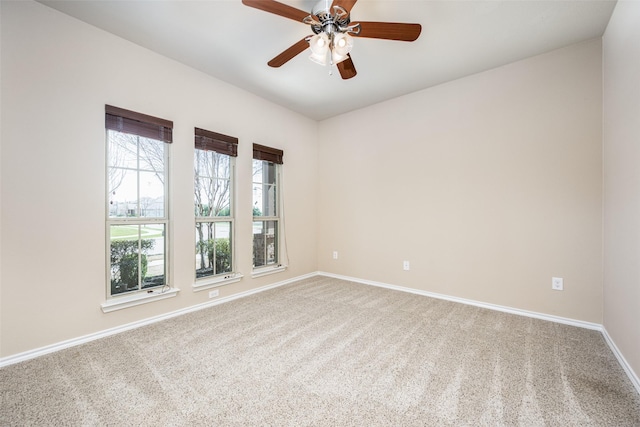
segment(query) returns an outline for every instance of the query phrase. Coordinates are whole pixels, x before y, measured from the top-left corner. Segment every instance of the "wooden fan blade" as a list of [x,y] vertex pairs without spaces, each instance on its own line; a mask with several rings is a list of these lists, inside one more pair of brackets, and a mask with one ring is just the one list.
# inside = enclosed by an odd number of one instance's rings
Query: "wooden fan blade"
[[242,0],[242,3],[247,6],[271,13],[301,22],[309,15],[309,13],[285,4],[272,0]]
[[398,23],[384,22],[364,22],[360,21],[360,34],[351,34],[355,37],[361,37],[382,39],[404,41],[415,41],[419,36],[421,32],[421,25],[419,24]]
[[334,0],[332,6],[340,6],[344,8],[347,12],[350,12],[357,0]]
[[341,75],[342,79],[349,79],[353,77],[357,74],[355,67],[350,55],[347,56],[349,57],[345,60],[336,64],[339,71]]
[[268,62],[268,65],[272,67],[279,67],[281,66],[302,52],[309,47],[308,37],[306,37],[296,43]]

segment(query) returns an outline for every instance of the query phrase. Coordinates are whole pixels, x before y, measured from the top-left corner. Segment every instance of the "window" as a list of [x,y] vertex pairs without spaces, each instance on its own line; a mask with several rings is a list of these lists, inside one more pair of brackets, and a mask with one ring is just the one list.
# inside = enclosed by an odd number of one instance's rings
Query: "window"
[[279,267],[279,239],[281,224],[279,198],[279,176],[283,155],[283,151],[259,145],[254,143],[253,148],[253,265],[254,271],[268,267]]
[[234,233],[233,191],[234,187],[233,183],[235,159],[237,155],[237,138],[232,137],[201,129],[195,128],[195,135],[194,180],[195,226],[195,264],[196,282],[211,282],[211,279],[225,280],[234,277],[233,237]]
[[173,122],[106,105],[107,173],[107,205],[108,267],[108,297],[152,292],[167,285],[168,249],[168,144],[172,142]]

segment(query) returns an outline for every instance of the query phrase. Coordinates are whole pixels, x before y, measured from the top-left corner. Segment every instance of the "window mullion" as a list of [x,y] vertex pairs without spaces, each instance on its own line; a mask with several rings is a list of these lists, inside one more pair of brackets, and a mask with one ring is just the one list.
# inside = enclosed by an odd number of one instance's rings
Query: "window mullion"
[[216,229],[215,224],[216,224],[213,220],[210,224],[213,244],[212,243],[213,249],[213,260],[212,264],[213,270],[213,276],[217,275],[217,267],[216,263],[217,253]]
[[268,259],[269,261],[268,254],[268,222],[265,222],[265,227],[266,225],[264,236],[264,258],[265,266],[268,265]]
[[141,225],[138,225],[138,254],[137,259],[138,267],[137,271],[138,275],[137,281],[138,283],[137,290],[141,290],[142,288],[142,254],[141,233]]
[[141,167],[140,162],[140,137],[136,135],[136,181],[137,179],[136,188],[136,199],[137,197],[136,206],[136,217],[140,219],[141,213],[140,189],[140,183],[141,179],[140,172]]

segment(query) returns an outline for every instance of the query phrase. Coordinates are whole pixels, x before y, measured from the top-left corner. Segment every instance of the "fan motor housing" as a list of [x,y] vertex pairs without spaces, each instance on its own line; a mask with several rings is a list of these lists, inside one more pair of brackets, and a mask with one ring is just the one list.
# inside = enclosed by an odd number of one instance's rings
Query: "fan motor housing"
[[341,6],[333,6],[333,14],[327,9],[317,10],[315,7],[314,9],[309,17],[309,21],[312,31],[316,34],[323,33],[332,34],[336,32],[344,32],[348,31],[348,26],[350,22],[350,17],[348,12]]

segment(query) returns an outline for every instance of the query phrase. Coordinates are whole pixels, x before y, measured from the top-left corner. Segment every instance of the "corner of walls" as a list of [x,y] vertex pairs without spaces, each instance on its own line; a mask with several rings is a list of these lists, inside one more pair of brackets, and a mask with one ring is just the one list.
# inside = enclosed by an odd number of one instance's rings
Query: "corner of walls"
[[625,372],[627,376],[638,393],[640,394],[640,379],[636,373],[633,368],[626,359],[609,334],[606,327],[602,326],[602,333],[604,338],[612,352]]
[[640,2],[621,0],[616,5],[603,37],[603,132],[604,206],[603,230],[604,274],[603,293],[604,325],[607,339],[633,374],[636,386],[640,367],[640,280],[640,147],[637,142],[640,137],[640,103],[640,86],[636,83],[640,72],[640,9]]

